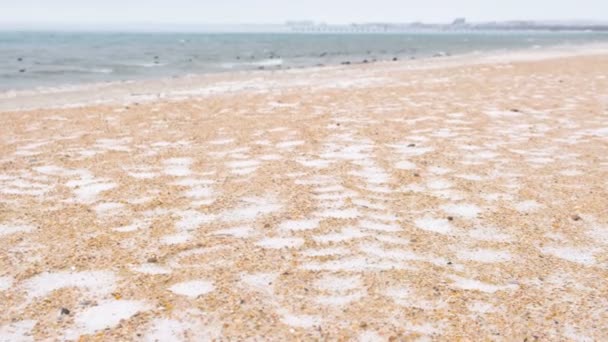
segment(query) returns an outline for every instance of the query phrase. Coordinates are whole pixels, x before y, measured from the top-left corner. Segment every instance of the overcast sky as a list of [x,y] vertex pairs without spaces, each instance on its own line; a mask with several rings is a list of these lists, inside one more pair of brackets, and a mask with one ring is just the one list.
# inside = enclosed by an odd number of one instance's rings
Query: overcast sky
[[331,23],[369,22],[373,21],[396,22],[422,21],[429,22],[445,22],[457,17],[466,17],[471,21],[526,19],[552,20],[561,19],[584,19],[608,21],[608,0],[172,0],[0,0],[0,24],[21,23],[70,25],[75,23],[115,25],[151,23],[182,24],[249,23],[281,23],[287,20],[302,20],[306,19]]

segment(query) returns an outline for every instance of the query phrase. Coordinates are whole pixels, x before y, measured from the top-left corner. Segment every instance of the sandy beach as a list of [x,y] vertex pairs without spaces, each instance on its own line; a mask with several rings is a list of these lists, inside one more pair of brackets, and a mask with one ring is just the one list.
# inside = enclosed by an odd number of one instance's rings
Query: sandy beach
[[465,62],[463,58],[389,62],[351,66],[209,75],[170,80],[92,86],[87,91],[2,94],[0,135],[0,341],[53,340],[157,341],[246,340],[355,340],[364,341],[445,340],[593,341],[608,338],[608,49],[588,53],[494,57]]

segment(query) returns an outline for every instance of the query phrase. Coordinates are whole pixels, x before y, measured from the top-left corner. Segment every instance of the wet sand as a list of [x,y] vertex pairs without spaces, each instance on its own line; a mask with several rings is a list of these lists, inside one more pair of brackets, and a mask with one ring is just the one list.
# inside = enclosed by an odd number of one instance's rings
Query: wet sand
[[608,52],[534,60],[503,58],[475,63],[391,63],[277,72],[208,76],[205,84],[185,87],[167,97],[132,99],[128,105],[116,103],[1,113],[0,155],[0,340],[82,339],[87,340],[352,340],[371,341],[427,339],[436,340],[606,340],[608,336]]

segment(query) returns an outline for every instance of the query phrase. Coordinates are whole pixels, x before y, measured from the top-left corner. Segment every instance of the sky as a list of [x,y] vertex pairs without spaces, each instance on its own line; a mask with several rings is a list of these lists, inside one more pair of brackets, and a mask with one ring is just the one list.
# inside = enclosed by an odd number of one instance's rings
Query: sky
[[578,19],[602,21],[608,21],[608,0],[169,0],[0,0],[0,26],[13,24],[50,25],[106,25],[113,26],[144,24],[199,24],[282,23],[288,20],[309,20],[339,24],[355,22],[449,22],[457,17],[465,17],[470,21],[498,21],[518,19],[557,20],[574,20]]

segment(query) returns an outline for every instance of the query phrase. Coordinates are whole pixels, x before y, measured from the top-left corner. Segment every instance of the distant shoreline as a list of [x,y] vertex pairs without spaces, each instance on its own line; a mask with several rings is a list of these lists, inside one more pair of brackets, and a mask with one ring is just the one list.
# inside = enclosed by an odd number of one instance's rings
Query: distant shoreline
[[189,74],[184,76],[122,81],[98,82],[21,90],[0,91],[0,112],[49,108],[69,108],[93,105],[109,105],[141,103],[160,100],[168,101],[181,100],[194,97],[261,89],[265,87],[282,87],[303,86],[303,84],[291,84],[289,75],[304,73],[322,74],[326,71],[342,71],[348,81],[350,70],[357,69],[365,70],[384,69],[432,69],[459,66],[534,61],[548,59],[608,54],[608,44],[587,44],[579,46],[557,46],[540,49],[528,49],[474,53],[436,58],[423,58],[415,60],[381,61],[373,63],[353,62],[348,65],[332,65],[286,69],[250,70],[230,71],[201,74]]

